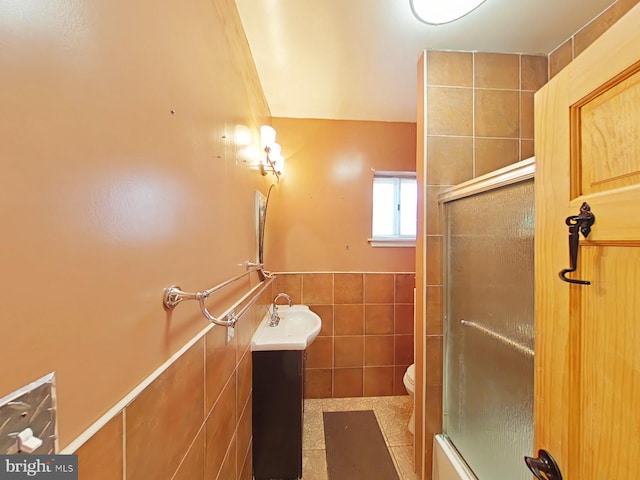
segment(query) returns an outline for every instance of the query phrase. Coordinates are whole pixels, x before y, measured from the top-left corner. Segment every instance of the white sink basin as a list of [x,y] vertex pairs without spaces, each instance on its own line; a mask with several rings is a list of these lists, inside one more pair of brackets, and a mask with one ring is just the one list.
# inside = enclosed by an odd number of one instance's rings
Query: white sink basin
[[281,320],[278,325],[274,327],[269,326],[271,310],[267,313],[252,338],[251,351],[305,350],[318,335],[321,328],[321,318],[305,305],[294,305],[290,307],[286,305],[279,305],[277,310]]

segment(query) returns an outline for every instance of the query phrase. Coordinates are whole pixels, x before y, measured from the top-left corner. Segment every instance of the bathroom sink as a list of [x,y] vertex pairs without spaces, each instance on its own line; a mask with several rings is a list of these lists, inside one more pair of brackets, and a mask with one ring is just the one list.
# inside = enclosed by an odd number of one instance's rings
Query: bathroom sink
[[303,350],[315,340],[321,330],[321,318],[305,305],[294,305],[290,307],[286,305],[278,305],[278,311],[280,321],[278,325],[273,327],[269,326],[271,310],[267,313],[252,338],[251,347],[252,351]]

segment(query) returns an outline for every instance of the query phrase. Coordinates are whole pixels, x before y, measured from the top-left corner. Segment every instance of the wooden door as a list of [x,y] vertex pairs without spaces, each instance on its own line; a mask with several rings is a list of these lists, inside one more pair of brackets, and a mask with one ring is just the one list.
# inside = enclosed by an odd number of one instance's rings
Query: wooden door
[[[536,268],[535,417],[535,451],[545,449],[557,460],[565,480],[640,480],[640,5],[634,8],[580,56],[536,94],[536,218],[535,241]],[[586,240],[581,236],[576,272],[568,274],[569,278],[588,280],[591,285],[576,285],[563,282],[557,272],[569,267],[568,227],[564,218],[578,214],[583,202],[587,202],[596,218],[590,234]]]

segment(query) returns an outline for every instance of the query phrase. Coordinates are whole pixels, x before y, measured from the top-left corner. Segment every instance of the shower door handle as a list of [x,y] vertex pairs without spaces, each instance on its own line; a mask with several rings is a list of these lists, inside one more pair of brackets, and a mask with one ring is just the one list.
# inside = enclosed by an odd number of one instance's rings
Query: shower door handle
[[538,458],[526,457],[523,457],[527,466],[538,480],[562,480],[562,474],[557,464],[551,455],[545,450],[542,449],[538,451]]

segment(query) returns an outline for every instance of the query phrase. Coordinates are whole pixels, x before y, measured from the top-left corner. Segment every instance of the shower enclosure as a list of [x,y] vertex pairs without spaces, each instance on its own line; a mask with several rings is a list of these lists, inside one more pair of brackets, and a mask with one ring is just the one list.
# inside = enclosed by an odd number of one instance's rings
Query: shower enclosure
[[479,480],[523,480],[532,478],[522,459],[533,450],[533,378],[534,294],[533,251],[534,217],[533,160],[528,160],[452,189],[441,196],[445,225],[445,325],[443,425],[445,439],[452,444]]

